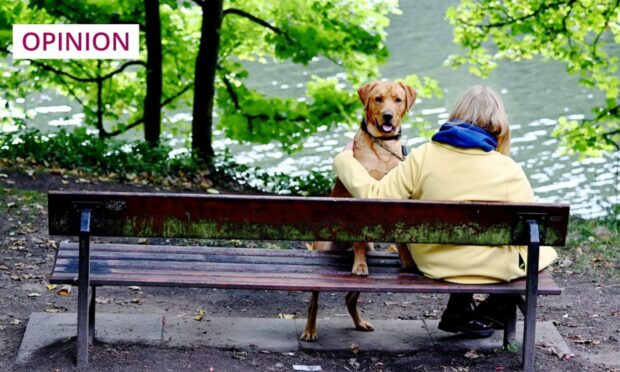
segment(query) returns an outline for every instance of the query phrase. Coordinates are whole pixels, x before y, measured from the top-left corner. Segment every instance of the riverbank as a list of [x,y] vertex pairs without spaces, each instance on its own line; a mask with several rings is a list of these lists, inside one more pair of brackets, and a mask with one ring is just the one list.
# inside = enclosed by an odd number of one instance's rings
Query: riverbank
[[[26,174],[0,170],[0,312],[0,370],[72,370],[73,343],[55,344],[37,355],[26,367],[15,367],[14,360],[30,314],[34,312],[62,313],[75,311],[76,291],[67,293],[58,287],[46,286],[58,242],[47,235],[47,209],[45,193],[48,189],[94,190],[157,191],[160,187],[117,183],[81,175],[41,173]],[[559,354],[551,345],[538,345],[537,362],[541,370],[587,371],[614,370],[606,356],[616,352],[620,346],[620,240],[617,220],[583,220],[573,218],[571,222],[568,247],[560,250],[560,258],[553,267],[553,273],[564,292],[562,296],[541,299],[538,319],[553,322],[574,353],[574,357]],[[475,353],[424,351],[413,353],[368,353],[363,350],[347,352],[299,352],[292,354],[250,352],[200,347],[192,348],[159,348],[143,345],[99,345],[95,350],[93,370],[146,370],[155,368],[165,370],[188,370],[199,367],[207,370],[290,370],[293,364],[321,365],[324,370],[395,370],[446,371],[513,370],[519,366],[520,354],[508,351],[481,354]],[[227,290],[152,288],[102,288],[98,293],[99,310],[105,313],[164,313],[169,316],[191,319],[202,310],[209,317],[249,317],[268,318],[305,316],[308,295],[300,292],[275,292]],[[407,295],[386,293],[363,295],[360,302],[368,319],[439,319],[448,297],[440,295]],[[324,294],[319,316],[340,319],[346,312],[341,294]],[[220,188],[221,193],[242,192]],[[189,191],[179,187],[173,191]]]

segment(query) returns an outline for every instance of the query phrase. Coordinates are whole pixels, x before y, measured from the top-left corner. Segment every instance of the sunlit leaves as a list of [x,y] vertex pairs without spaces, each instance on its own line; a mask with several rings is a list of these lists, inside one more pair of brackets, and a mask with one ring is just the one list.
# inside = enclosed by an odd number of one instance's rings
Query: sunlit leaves
[[[486,0],[463,0],[458,6],[448,9],[446,13],[448,19],[454,26],[454,41],[466,49],[464,55],[451,56],[445,64],[456,67],[467,64],[472,73],[484,77],[489,75],[501,60],[521,61],[539,56],[546,60],[557,60],[564,63],[568,72],[579,76],[581,85],[602,91],[609,100],[617,98],[620,91],[620,81],[618,75],[620,28],[620,7],[616,0],[556,0],[552,1],[540,0],[508,1]],[[613,115],[597,115],[580,123],[562,120],[556,131],[563,144],[582,154],[600,154],[606,151],[618,150],[618,136],[613,133],[618,130],[618,109],[611,111]],[[608,104],[594,110],[595,114],[609,109]]]
[[[335,125],[336,123],[356,121],[352,115],[358,107],[357,98],[354,94],[339,87],[335,79],[321,79],[314,77],[307,87],[307,99],[300,100],[266,96],[241,84],[234,84],[230,82],[231,87],[222,86],[218,93],[218,105],[221,111],[219,126],[226,133],[227,137],[246,142],[268,143],[274,140],[280,142],[288,153],[301,149],[302,140],[309,135],[316,133],[318,127]],[[233,94],[226,90],[233,89]],[[230,97],[234,96],[237,103]]]
[[[225,2],[216,83],[218,125],[228,137],[242,141],[265,143],[277,141],[289,152],[300,149],[304,138],[316,132],[317,128],[341,123],[356,124],[359,105],[352,87],[378,77],[378,66],[387,60],[388,52],[384,42],[390,14],[399,14],[397,1],[351,0],[300,0],[278,1],[229,0]],[[200,34],[202,9],[193,2],[178,2],[171,0],[160,0],[160,13],[162,29],[164,100],[189,87],[175,102],[191,100],[194,69]],[[63,0],[34,0],[13,5],[0,5],[0,24],[13,24],[18,16],[27,24],[46,16],[40,23],[139,23],[144,33],[144,13],[142,0],[119,1],[87,0],[78,2]],[[346,79],[347,90],[341,81],[315,77],[307,83],[305,98],[271,97],[246,86],[248,73],[243,63],[247,61],[270,62],[284,60],[306,65],[317,59],[325,59],[340,67]],[[104,117],[107,130],[121,129],[142,117],[142,103],[145,93],[145,69],[141,66],[133,66],[103,83]],[[27,81],[39,81],[29,86],[30,90],[52,88],[81,102],[88,124],[93,124],[97,116],[97,91],[95,83],[77,81],[22,61],[14,66]],[[95,78],[118,68],[118,62],[100,61],[44,61],[51,66],[81,78]],[[15,90],[19,83],[13,80],[6,84]],[[147,59],[143,44],[141,60]],[[205,11],[210,11],[207,1]],[[164,124],[169,122],[164,114]]]

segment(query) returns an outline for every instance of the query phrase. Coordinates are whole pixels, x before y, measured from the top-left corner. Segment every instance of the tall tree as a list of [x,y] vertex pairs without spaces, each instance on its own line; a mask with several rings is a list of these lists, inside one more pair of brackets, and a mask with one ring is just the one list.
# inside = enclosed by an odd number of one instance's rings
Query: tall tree
[[521,1],[473,0],[462,0],[459,6],[448,9],[447,15],[454,28],[455,41],[466,49],[465,55],[450,56],[449,63],[453,66],[468,64],[471,72],[484,77],[496,67],[498,61],[507,60],[517,61],[531,59],[537,56],[560,61],[565,64],[568,72],[579,76],[581,85],[602,91],[606,99],[593,108],[591,116],[580,122],[561,118],[554,134],[559,137],[562,145],[571,152],[587,155],[599,155],[620,150],[620,103],[618,99],[620,90],[620,79],[618,75],[620,56],[620,0],[527,0]]
[[147,59],[146,66],[146,92],[144,104],[144,132],[145,140],[151,144],[156,145],[159,143],[161,128],[161,108],[160,106],[162,94],[162,45],[161,36],[160,7],[159,0],[144,0],[145,18]]
[[199,48],[195,63],[194,84],[194,97],[192,125],[192,147],[197,151],[200,158],[205,159],[213,158],[214,153],[211,140],[213,131],[213,110],[215,91],[215,78],[217,66],[220,41],[220,32],[223,14],[223,0],[194,0],[201,7],[202,17],[200,40]]

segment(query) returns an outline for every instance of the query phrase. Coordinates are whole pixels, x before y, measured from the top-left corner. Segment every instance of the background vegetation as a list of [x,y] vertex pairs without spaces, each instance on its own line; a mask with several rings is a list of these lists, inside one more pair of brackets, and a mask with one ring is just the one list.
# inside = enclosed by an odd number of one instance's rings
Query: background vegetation
[[[229,138],[252,143],[278,143],[287,154],[299,150],[308,136],[314,135],[319,127],[358,123],[359,109],[354,87],[368,80],[379,78],[379,67],[389,55],[385,42],[389,16],[399,15],[398,1],[347,0],[289,1],[264,0],[190,1],[162,0],[83,0],[24,0],[0,3],[0,90],[8,106],[31,92],[49,89],[78,101],[94,134],[84,129],[52,135],[31,130],[28,123],[5,117],[1,120],[12,121],[21,129],[14,133],[0,133],[0,154],[7,164],[21,164],[16,159],[45,166],[78,167],[99,174],[118,175],[136,174],[149,182],[201,170],[202,178],[190,182],[207,182],[226,173],[244,184],[257,182],[273,191],[319,194],[328,189],[331,178],[317,173],[293,180],[285,174],[270,176],[256,169],[233,165],[230,155],[214,153],[212,143],[214,125]],[[457,6],[446,9],[446,16],[454,27],[454,42],[463,47],[461,54],[451,56],[445,63],[453,67],[467,65],[475,75],[488,76],[500,61],[519,61],[539,57],[564,63],[568,74],[578,75],[582,85],[604,92],[604,100],[595,104],[590,115],[581,121],[561,119],[555,133],[564,150],[586,156],[608,154],[620,150],[618,55],[610,54],[608,46],[620,42],[620,12],[618,0],[533,0],[521,1],[461,0]],[[49,60],[11,60],[11,25],[17,23],[139,23],[141,34],[141,58],[135,61]],[[341,84],[336,79],[311,77],[303,100],[269,96],[248,86],[248,62],[288,61],[304,65],[319,57],[341,67],[348,84]],[[170,158],[171,148],[161,144],[161,130],[175,131],[162,109],[172,110],[179,105],[192,106],[191,153]],[[442,96],[437,80],[412,74],[401,78],[416,88],[420,97]],[[114,138],[123,132],[140,129],[144,132],[144,142],[127,143]]]

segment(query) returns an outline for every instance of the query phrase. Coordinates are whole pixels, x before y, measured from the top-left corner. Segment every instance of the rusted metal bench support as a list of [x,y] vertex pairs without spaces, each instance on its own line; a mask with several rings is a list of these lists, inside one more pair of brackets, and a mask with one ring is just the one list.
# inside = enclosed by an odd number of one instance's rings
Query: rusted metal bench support
[[89,358],[89,347],[92,343],[94,338],[94,323],[95,319],[94,312],[94,306],[90,306],[94,301],[94,291],[90,292],[90,231],[91,213],[90,209],[86,209],[81,212],[80,224],[79,247],[78,300],[77,327],[77,366],[81,369],[87,367]]
[[536,220],[528,220],[530,242],[528,246],[526,290],[524,332],[523,345],[522,352],[523,368],[526,372],[534,371],[535,367],[535,338],[536,316],[536,311],[538,291],[538,275],[539,257],[540,239],[539,226]]

